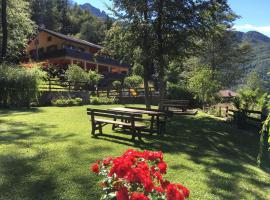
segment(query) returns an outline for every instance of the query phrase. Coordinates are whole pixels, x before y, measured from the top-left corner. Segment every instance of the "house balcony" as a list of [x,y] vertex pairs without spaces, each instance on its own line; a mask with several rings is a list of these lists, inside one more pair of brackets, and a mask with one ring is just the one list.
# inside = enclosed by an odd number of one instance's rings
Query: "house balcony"
[[[59,49],[48,52],[39,52],[38,59],[39,60],[46,60],[60,58],[69,58],[81,60],[88,62],[94,63],[102,65],[107,65],[125,68],[129,68],[129,65],[122,63],[119,62],[119,61],[103,56],[96,56],[96,57],[92,54],[91,53],[87,53],[72,49],[68,49],[67,48],[63,49]],[[34,59],[34,61],[37,57],[35,53],[35,52],[31,54],[31,59]]]

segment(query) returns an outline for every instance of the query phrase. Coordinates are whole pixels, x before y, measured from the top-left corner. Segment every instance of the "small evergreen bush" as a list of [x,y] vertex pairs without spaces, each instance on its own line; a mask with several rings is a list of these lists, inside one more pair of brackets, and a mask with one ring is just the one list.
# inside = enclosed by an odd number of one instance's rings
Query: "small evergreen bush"
[[61,107],[68,106],[77,106],[82,105],[82,101],[84,101],[80,98],[74,98],[76,99],[71,98],[59,97],[61,98],[53,99],[51,103],[52,103],[53,106],[57,106]]
[[94,105],[108,105],[117,103],[117,100],[115,98],[99,97],[91,97],[90,99],[90,103]]

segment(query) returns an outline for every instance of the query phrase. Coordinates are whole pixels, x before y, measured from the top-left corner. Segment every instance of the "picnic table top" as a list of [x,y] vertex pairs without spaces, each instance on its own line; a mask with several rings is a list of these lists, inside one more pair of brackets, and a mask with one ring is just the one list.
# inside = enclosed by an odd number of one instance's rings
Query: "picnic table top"
[[130,108],[118,107],[116,108],[112,108],[108,110],[111,110],[116,111],[127,112],[137,114],[141,114],[156,115],[165,115],[165,113],[160,111],[154,111],[142,110]]

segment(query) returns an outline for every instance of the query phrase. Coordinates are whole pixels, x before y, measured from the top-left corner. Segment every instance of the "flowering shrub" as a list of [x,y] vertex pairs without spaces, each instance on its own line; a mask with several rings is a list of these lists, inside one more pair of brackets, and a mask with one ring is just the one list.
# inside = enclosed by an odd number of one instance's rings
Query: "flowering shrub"
[[163,175],[167,173],[167,164],[163,160],[163,152],[156,152],[146,151],[140,152],[133,150],[127,150],[122,156],[114,158],[110,157],[107,158],[102,161],[98,161],[91,166],[91,171],[105,178],[100,184],[105,193],[101,199],[108,200],[114,199],[121,200],[148,200],[152,199],[161,200],[184,200],[185,198],[189,198],[189,190],[180,184],[172,184],[167,180],[163,179]]

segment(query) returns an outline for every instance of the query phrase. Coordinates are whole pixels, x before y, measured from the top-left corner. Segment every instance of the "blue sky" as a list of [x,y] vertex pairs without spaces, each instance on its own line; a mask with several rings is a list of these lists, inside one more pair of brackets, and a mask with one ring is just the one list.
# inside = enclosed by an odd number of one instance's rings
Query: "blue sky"
[[[240,31],[247,32],[245,31],[255,30],[267,35],[270,36],[270,0],[228,0],[229,3],[231,7],[237,14],[241,16],[241,18],[236,21],[235,24],[235,29],[239,30]],[[89,3],[98,8],[102,10],[107,11],[106,3],[108,5],[112,4],[110,0],[73,0],[81,4],[84,3]]]

